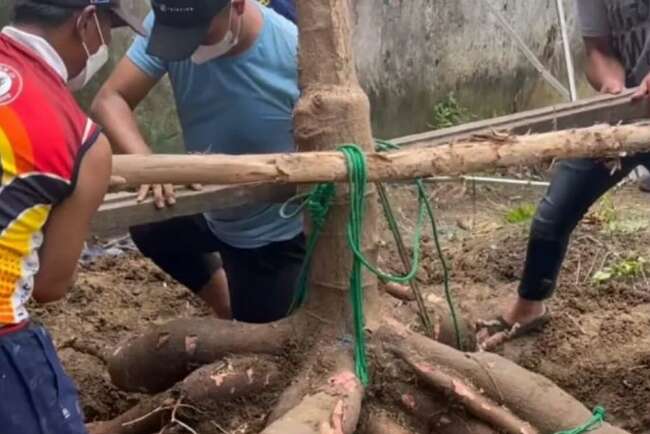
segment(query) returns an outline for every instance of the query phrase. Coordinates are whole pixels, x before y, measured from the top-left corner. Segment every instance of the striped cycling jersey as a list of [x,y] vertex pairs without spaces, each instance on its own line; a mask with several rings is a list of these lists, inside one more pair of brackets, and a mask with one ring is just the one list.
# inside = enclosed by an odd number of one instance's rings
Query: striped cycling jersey
[[67,73],[59,56],[45,40],[13,28],[5,28],[0,36],[0,327],[19,323],[29,319],[25,305],[32,293],[34,278],[39,268],[38,251],[43,242],[43,228],[53,207],[62,201],[73,191],[80,161],[85,151],[96,139],[99,133],[97,128],[80,109],[66,85]]

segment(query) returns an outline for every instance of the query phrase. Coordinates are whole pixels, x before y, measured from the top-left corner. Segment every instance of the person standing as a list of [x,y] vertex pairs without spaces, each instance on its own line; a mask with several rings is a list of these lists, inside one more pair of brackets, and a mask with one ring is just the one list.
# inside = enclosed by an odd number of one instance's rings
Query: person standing
[[[552,296],[572,232],[593,203],[640,165],[650,168],[650,153],[642,153],[619,159],[621,166],[613,170],[607,161],[599,159],[577,159],[562,161],[556,167],[551,184],[537,210],[532,224],[523,274],[516,299],[506,307],[502,315],[492,320],[478,322],[478,340],[483,348],[490,349],[506,341],[526,334],[542,327],[551,319],[544,301]],[[586,75],[593,88],[605,94],[619,94],[627,88],[639,87],[631,97],[632,102],[647,101],[650,93],[650,3],[646,0],[577,0],[578,14],[587,57]],[[640,188],[647,184],[650,189],[650,180],[644,179]]]

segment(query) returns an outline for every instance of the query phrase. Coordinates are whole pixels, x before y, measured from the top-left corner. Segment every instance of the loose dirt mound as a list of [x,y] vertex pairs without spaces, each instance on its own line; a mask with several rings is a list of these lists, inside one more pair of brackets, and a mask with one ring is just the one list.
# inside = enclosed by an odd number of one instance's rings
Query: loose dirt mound
[[[524,366],[549,377],[590,406],[604,405],[614,422],[635,433],[650,433],[650,288],[641,263],[641,271],[594,282],[593,276],[597,271],[641,257],[650,259],[650,229],[642,224],[630,224],[648,211],[647,198],[630,189],[617,194],[584,224],[576,233],[563,269],[557,293],[551,304],[553,322],[544,332],[506,345],[502,353]],[[33,314],[48,326],[56,340],[63,363],[79,385],[87,417],[91,420],[108,419],[124,411],[139,400],[139,395],[119,392],[111,385],[104,368],[103,355],[127,335],[178,317],[202,316],[210,314],[197,299],[137,254],[123,257],[103,259],[81,271],[77,284],[65,302],[43,308],[32,307]],[[440,233],[451,268],[452,289],[463,311],[474,318],[493,315],[505,301],[515,293],[525,254],[528,222],[508,224],[503,216],[522,203],[537,202],[541,190],[480,187],[476,189],[444,184],[434,190],[431,197],[439,206]],[[263,396],[254,400],[233,402],[221,411],[217,422],[227,433],[256,433],[270,405]],[[424,259],[418,277],[429,301],[438,303],[442,298],[440,266],[430,236],[425,236]],[[412,231],[415,218],[413,190],[401,187],[392,189],[400,225],[407,233]],[[393,271],[399,271],[399,260],[388,232],[384,230],[380,264]],[[414,308],[395,301],[395,306],[405,324],[417,326]],[[382,384],[384,390],[392,384]]]

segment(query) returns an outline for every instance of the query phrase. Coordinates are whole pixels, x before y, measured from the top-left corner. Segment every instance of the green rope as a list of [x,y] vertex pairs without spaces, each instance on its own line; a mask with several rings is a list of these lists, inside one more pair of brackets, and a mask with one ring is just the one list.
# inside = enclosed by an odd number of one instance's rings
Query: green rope
[[[432,230],[433,239],[443,272],[443,284],[445,296],[451,316],[456,338],[457,347],[462,350],[462,337],[454,302],[453,297],[451,293],[449,280],[449,269],[443,253],[439,237],[435,215],[432,207],[430,203],[424,182],[420,179],[416,179],[415,182],[417,187],[419,203],[424,206],[429,219]],[[400,149],[399,146],[387,141],[376,139],[376,149],[381,152]],[[394,219],[391,209],[384,209],[388,219]],[[416,242],[414,250],[420,250],[419,238],[416,238]]]
[[581,434],[589,432],[599,428],[603,423],[606,416],[606,412],[604,408],[598,405],[593,411],[593,416],[584,424],[580,426],[570,430],[562,431],[555,434]]
[[[286,214],[284,211],[287,205],[293,202],[295,198],[290,199],[281,208],[280,213],[283,218],[290,218],[294,217],[306,207],[310,214],[312,221],[312,230],[307,241],[305,257],[301,266],[298,279],[298,286],[293,298],[289,313],[293,313],[297,308],[301,306],[308,297],[309,289],[309,274],[311,267],[311,263],[316,246],[321,234],[330,208],[335,194],[335,185],[332,183],[324,183],[316,186],[307,196],[306,201],[291,214]],[[297,196],[301,198],[305,194]]]
[[[365,195],[367,184],[367,165],[365,155],[357,145],[344,145],[339,148],[346,158],[350,195],[350,213],[347,230],[348,244],[353,253],[353,264],[350,279],[350,292],[353,311],[355,346],[355,365],[356,373],[362,384],[367,385],[369,379],[365,347],[365,322],[363,304],[363,279],[362,266],[385,281],[408,283],[414,278],[420,266],[421,244],[421,237],[424,218],[428,215],[432,227],[433,237],[443,270],[444,287],[456,334],[457,344],[461,349],[462,339],[456,313],[449,285],[449,272],[440,244],[434,212],[429,202],[425,187],[421,180],[417,180],[419,210],[417,223],[414,232],[414,244],[411,270],[403,276],[386,273],[371,264],[365,257],[362,251],[362,239],[365,210]],[[306,207],[311,214],[313,227],[306,246],[306,255],[300,271],[298,286],[290,310],[292,312],[303,304],[308,297],[309,289],[309,274],[312,258],[335,194],[335,185],[331,183],[317,185],[310,193],[296,196],[285,203],[279,212],[283,217],[290,218],[298,214]],[[390,207],[385,207],[384,211],[392,231],[399,227]],[[297,199],[306,196],[306,201],[290,214],[285,212],[287,206]],[[398,147],[388,142],[378,141],[377,146],[379,150],[397,149]]]
[[347,231],[349,247],[355,252],[350,278],[350,292],[352,300],[354,332],[355,338],[355,361],[356,375],[364,386],[368,385],[369,379],[366,355],[364,308],[363,301],[363,289],[362,256],[355,253],[361,251],[365,210],[365,193],[367,185],[367,167],[365,155],[361,149],[355,145],[345,145],[338,148],[346,157],[346,162],[348,170],[350,205],[350,214]]

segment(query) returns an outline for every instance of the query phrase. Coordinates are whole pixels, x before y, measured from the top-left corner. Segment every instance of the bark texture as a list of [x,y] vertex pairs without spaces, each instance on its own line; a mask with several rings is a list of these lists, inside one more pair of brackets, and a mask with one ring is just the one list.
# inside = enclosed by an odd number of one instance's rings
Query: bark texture
[[347,170],[344,158],[339,152],[332,151],[338,145],[348,143],[361,144],[367,154],[370,181],[405,180],[420,177],[462,174],[518,165],[531,165],[555,158],[561,159],[590,157],[597,158],[613,158],[650,150],[650,129],[647,122],[619,126],[599,125],[587,128],[520,136],[500,135],[496,134],[476,136],[471,140],[429,148],[412,147],[384,154],[374,153],[369,127],[363,114],[369,104],[359,86],[340,84],[310,84],[296,110],[296,137],[301,151],[320,151],[315,153],[252,155],[193,155],[114,156],[113,173],[126,187],[149,183],[171,183],[180,185],[194,183],[212,184],[271,183],[309,183],[347,180]]

